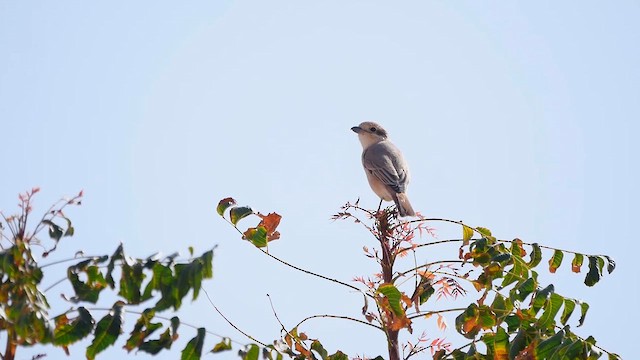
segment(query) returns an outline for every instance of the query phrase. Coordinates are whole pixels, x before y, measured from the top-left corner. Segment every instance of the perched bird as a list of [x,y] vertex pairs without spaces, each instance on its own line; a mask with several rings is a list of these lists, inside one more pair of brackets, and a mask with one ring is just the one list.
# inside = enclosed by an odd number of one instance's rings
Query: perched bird
[[358,126],[352,127],[351,130],[357,133],[363,148],[362,157],[362,163],[369,183],[372,189],[382,200],[394,202],[401,217],[416,215],[407,197],[406,192],[410,177],[408,167],[399,149],[392,143],[388,139],[388,135],[385,129],[378,124],[373,122],[363,122]]

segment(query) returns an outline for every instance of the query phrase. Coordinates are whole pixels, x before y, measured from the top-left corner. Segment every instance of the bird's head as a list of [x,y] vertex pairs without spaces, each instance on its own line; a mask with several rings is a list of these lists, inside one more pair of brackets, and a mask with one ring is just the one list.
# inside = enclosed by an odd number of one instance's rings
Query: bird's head
[[351,130],[357,133],[360,141],[364,149],[368,148],[371,145],[387,139],[388,136],[386,130],[378,124],[374,122],[362,122],[360,125],[352,127]]

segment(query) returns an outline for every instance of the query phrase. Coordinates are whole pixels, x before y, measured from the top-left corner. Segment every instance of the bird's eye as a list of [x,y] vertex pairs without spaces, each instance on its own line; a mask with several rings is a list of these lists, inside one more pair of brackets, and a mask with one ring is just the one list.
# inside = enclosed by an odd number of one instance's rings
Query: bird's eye
[[377,128],[376,130],[376,127],[371,127],[370,130],[372,132],[376,132]]

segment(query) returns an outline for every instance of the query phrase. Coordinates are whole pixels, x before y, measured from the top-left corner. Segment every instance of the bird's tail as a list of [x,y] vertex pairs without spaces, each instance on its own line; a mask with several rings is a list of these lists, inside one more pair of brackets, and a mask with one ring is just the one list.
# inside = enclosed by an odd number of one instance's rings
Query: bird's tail
[[393,199],[398,209],[400,217],[413,216],[417,216],[411,205],[408,198],[405,193],[395,193]]

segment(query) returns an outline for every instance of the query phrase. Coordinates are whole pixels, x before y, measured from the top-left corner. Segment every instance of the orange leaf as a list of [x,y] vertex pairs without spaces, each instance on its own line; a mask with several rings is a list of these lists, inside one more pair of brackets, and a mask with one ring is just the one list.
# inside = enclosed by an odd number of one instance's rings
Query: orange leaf
[[411,306],[413,302],[406,294],[402,293],[401,298],[401,299],[405,304],[408,308],[409,307]]
[[517,238],[516,238],[512,241],[516,242],[520,251],[520,256],[523,257],[526,255],[526,251],[525,251],[523,246],[523,242],[521,239]]
[[274,212],[275,213],[270,213],[266,216],[259,213],[257,215],[262,219],[258,226],[263,226],[267,231],[267,237],[268,241],[276,240],[280,238],[280,233],[276,231],[281,219],[280,215]]
[[442,315],[438,313],[437,316],[438,316],[437,323],[438,328],[443,331],[446,330],[447,326],[445,319]]
[[393,331],[397,331],[406,328],[411,332],[411,320],[405,316],[401,317],[394,317],[389,325],[389,329]]
[[309,350],[305,349],[300,343],[296,343],[295,345],[295,349],[307,358],[311,358],[311,354]]

